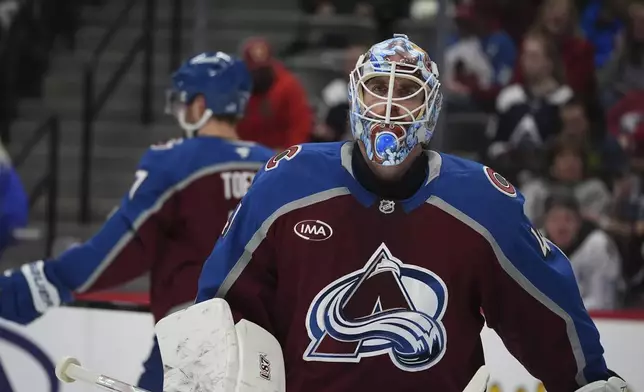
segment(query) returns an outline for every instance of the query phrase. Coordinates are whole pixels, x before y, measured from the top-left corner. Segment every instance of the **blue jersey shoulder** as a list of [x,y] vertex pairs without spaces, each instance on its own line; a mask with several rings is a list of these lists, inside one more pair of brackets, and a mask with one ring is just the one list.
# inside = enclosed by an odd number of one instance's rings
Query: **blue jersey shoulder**
[[341,176],[350,176],[341,165],[341,148],[344,143],[317,143],[293,146],[271,158],[255,177],[252,185],[231,215],[210,257],[204,266],[200,280],[197,302],[225,293],[235,279],[234,267],[247,251],[251,255],[266,236],[274,221],[284,213],[318,202],[349,193],[348,189],[342,185],[346,181]]
[[325,197],[332,194],[336,190],[343,187],[344,177],[349,175],[342,167],[340,163],[340,150],[343,143],[311,143],[293,146],[269,159],[264,166],[256,176],[246,198],[250,200],[262,200],[253,204],[255,211],[251,214],[261,221],[283,206],[311,197]]
[[204,169],[228,166],[240,169],[246,168],[258,170],[274,153],[271,149],[254,143],[227,140],[213,137],[197,137],[188,139],[176,139],[150,146],[142,158],[137,169],[149,172],[154,172],[156,178],[162,177],[167,179],[170,184],[180,181]]
[[437,179],[434,195],[486,228],[490,231],[498,232],[497,228],[509,228],[518,225],[523,219],[523,197],[515,187],[499,173],[488,167],[476,162],[446,154],[441,154],[442,160],[441,172]]
[[[317,193],[339,186],[342,182],[341,176],[344,171],[340,163],[340,149],[343,143],[310,143],[293,146],[269,159],[254,181],[255,192],[269,192],[279,198],[281,197],[282,204],[309,195]],[[274,189],[281,189],[279,193],[274,192]]]
[[268,161],[271,157],[275,155],[275,151],[272,149],[257,143],[244,141],[223,141],[225,145],[221,148],[227,153],[226,158],[229,158],[229,161],[250,162],[259,162],[264,163]]

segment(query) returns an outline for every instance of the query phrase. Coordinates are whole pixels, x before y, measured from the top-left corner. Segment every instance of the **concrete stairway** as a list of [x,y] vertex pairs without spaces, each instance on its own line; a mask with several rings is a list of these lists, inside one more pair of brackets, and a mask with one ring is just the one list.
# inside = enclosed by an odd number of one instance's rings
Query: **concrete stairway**
[[[26,141],[35,127],[49,115],[56,112],[61,118],[61,136],[59,220],[59,236],[86,239],[93,233],[131,185],[135,167],[142,153],[152,143],[182,134],[172,119],[163,114],[165,90],[169,85],[172,8],[172,0],[157,0],[154,37],[153,78],[153,102],[154,122],[144,127],[139,120],[140,91],[143,79],[142,54],[138,56],[120,84],[103,108],[94,126],[94,140],[92,186],[92,214],[94,226],[80,227],[76,222],[79,207],[78,190],[79,183],[83,100],[83,66],[128,0],[111,0],[100,6],[86,6],[82,12],[82,27],[77,34],[77,46],[75,52],[53,53],[51,66],[45,81],[44,96],[39,100],[26,100],[20,104],[20,119],[13,124],[12,133],[13,141],[9,149],[14,154]],[[241,43],[249,36],[260,35],[267,37],[279,52],[299,34],[302,16],[297,9],[297,0],[205,0],[208,9],[200,13],[208,15],[208,33],[204,40],[206,47],[201,49],[237,52]],[[107,83],[142,30],[145,0],[138,0],[128,16],[126,23],[116,34],[100,59],[96,75],[96,93]],[[19,171],[27,190],[32,189],[47,167],[48,145],[43,140]],[[194,53],[195,0],[181,0],[182,12],[181,56],[185,58]],[[42,257],[43,240],[35,240],[9,250],[0,261],[9,260],[23,261]],[[43,200],[32,209],[31,226],[42,229],[45,208]],[[326,27],[326,31],[352,31],[357,28],[341,21]],[[403,32],[427,27],[421,24],[402,21]],[[324,83],[304,83],[310,94],[318,91]],[[312,61],[333,62],[327,53]],[[315,82],[315,77],[308,78],[303,66],[299,73],[310,81]]]
[[[170,30],[170,1],[159,0],[156,20],[153,89],[153,105],[155,122],[144,128],[139,122],[140,90],[142,83],[141,53],[98,117],[95,127],[93,193],[94,217],[101,220],[131,183],[133,170],[141,154],[149,144],[166,138],[179,135],[179,131],[172,120],[163,114],[165,88],[169,86]],[[20,145],[28,136],[28,131],[51,112],[58,113],[62,119],[61,196],[60,203],[62,218],[73,219],[76,214],[82,107],[82,76],[84,60],[88,58],[123,5],[125,1],[111,1],[103,7],[86,9],[83,15],[85,26],[78,33],[78,50],[74,53],[55,56],[52,67],[45,81],[45,93],[42,101],[25,101],[20,108],[21,118],[13,127],[14,140]],[[271,10],[260,12],[237,11],[233,9],[213,12],[209,22],[210,32],[207,41],[209,48],[235,52],[243,39],[254,34],[266,34],[278,47],[292,40],[298,13]],[[127,25],[118,32],[100,60],[97,75],[97,91],[105,85],[140,32],[143,14],[143,0],[130,13]],[[183,11],[182,58],[191,54],[192,32],[190,28],[194,23],[194,12],[191,6],[192,1],[182,1]],[[46,161],[47,148],[43,142],[21,174],[28,187],[41,173],[39,169]],[[243,1],[234,6],[243,6]]]
[[[140,92],[142,81],[142,54],[139,55],[119,86],[105,105],[95,123],[92,186],[92,209],[93,225],[83,227],[76,224],[79,202],[78,196],[82,108],[83,66],[127,0],[111,0],[100,6],[86,6],[82,13],[83,27],[77,32],[77,47],[74,53],[54,53],[51,67],[45,81],[44,96],[39,100],[26,100],[20,104],[20,117],[12,126],[12,143],[8,150],[14,155],[28,139],[31,133],[49,114],[56,113],[61,117],[61,136],[59,222],[58,230],[61,237],[88,238],[116,205],[132,183],[134,170],[141,155],[151,143],[181,135],[180,130],[172,119],[163,114],[165,90],[169,85],[169,70],[172,4],[170,0],[158,0],[154,34],[153,123],[145,127],[139,122]],[[267,3],[257,0],[230,0],[213,2],[208,0],[211,10],[208,24],[207,49],[236,52],[243,39],[253,35],[266,35],[279,48],[290,42],[296,32],[299,17],[294,0],[283,0]],[[125,24],[115,36],[101,57],[96,74],[97,93],[110,78],[141,31],[144,12],[144,1],[137,1]],[[25,187],[30,191],[45,171],[48,149],[46,141],[42,141],[36,148],[19,171]],[[194,0],[183,0],[182,5],[182,58],[186,58],[193,53]],[[35,240],[10,249],[3,255],[0,270],[6,260],[24,261],[42,257],[43,241]],[[31,226],[40,229],[44,228],[45,205],[43,200],[36,205],[31,214]]]

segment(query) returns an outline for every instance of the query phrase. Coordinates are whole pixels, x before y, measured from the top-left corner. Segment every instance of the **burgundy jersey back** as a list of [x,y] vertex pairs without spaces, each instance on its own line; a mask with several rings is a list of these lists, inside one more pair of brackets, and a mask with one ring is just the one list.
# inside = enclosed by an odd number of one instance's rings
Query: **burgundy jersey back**
[[608,374],[596,330],[583,307],[569,263],[563,254],[542,237],[523,215],[521,195],[498,173],[475,163],[428,151],[427,181],[412,198],[402,201],[382,199],[365,190],[352,176],[351,159],[353,142],[332,144],[296,146],[270,160],[236,210],[206,264],[200,279],[198,302],[217,296],[227,299],[236,317],[254,321],[275,335],[284,350],[288,391],[433,391],[460,392],[484,361],[480,332],[485,322],[499,333],[512,353],[552,391],[567,392]]
[[153,146],[146,153],[139,164],[132,187],[98,233],[85,243],[66,252],[46,265],[70,289],[80,293],[115,287],[145,273],[150,272],[151,311],[157,321],[174,308],[186,306],[194,301],[197,292],[196,283],[204,261],[211,251],[229,216],[249,187],[256,173],[272,155],[271,150],[252,143],[230,141],[213,137],[196,137],[189,139],[181,139]]

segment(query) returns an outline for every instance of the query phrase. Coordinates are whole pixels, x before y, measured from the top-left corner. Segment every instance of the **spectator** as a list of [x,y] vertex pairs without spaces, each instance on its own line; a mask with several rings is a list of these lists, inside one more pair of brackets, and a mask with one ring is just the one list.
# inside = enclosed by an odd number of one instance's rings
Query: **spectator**
[[239,125],[238,130],[240,138],[257,142],[278,150],[309,141],[313,124],[313,114],[303,87],[296,77],[274,58],[269,44],[264,38],[251,38],[243,45],[243,56],[253,76],[253,91],[248,104],[246,115]]
[[629,156],[629,162],[632,168],[640,173],[644,173],[644,90],[636,90],[630,92],[624,97],[608,111],[608,128],[611,134],[619,140],[619,143]]
[[0,2],[0,30],[3,33],[9,29],[15,17],[19,10],[20,6],[19,1],[15,0],[4,0]]
[[519,1],[513,0],[470,0],[475,5],[477,9],[485,9],[488,15],[495,15],[497,22],[499,28],[508,33],[517,47],[521,45],[523,38],[527,31],[528,27],[532,25],[538,12],[540,6],[544,0],[523,0]]
[[488,157],[492,166],[519,184],[526,179],[519,180],[519,176],[525,176],[524,171],[530,172],[536,170],[533,152],[560,129],[559,107],[573,96],[572,90],[564,82],[563,70],[558,53],[553,43],[540,33],[531,33],[524,39],[520,61],[524,82],[512,84],[501,91],[496,102],[496,120],[491,124],[492,142],[488,149]]
[[560,114],[562,127],[560,135],[588,150],[588,172],[598,176],[607,183],[617,174],[622,172],[626,168],[628,163],[624,152],[616,139],[611,133],[607,132],[602,118],[596,118],[592,122],[589,105],[578,97],[574,97],[560,107]]
[[605,106],[609,108],[630,92],[640,90],[644,90],[644,3],[640,2],[633,2],[628,9],[628,21],[623,44],[615,53],[610,62],[606,64],[604,69],[599,76],[600,88],[603,94],[602,99]]
[[348,79],[349,75],[354,69],[358,59],[361,55],[365,54],[368,48],[363,45],[351,45],[345,52],[345,68],[342,78],[337,78],[331,81],[321,92],[322,102],[322,107],[320,111],[320,120],[314,129],[311,142],[329,142],[343,140],[350,131],[348,127],[348,112],[349,108],[348,85]]
[[623,286],[621,275],[621,259],[614,242],[607,233],[582,218],[577,201],[574,197],[566,196],[555,196],[548,199],[545,206],[545,216],[543,228],[544,233],[569,259],[580,290],[585,307],[589,310],[606,310],[618,308],[619,303],[619,294]]
[[633,280],[644,272],[643,248],[644,238],[644,196],[641,177],[630,171],[625,171],[614,178],[611,202],[606,216],[600,222],[600,226],[615,238],[623,258],[623,275],[627,280],[629,287]]
[[0,254],[15,241],[14,234],[17,229],[26,227],[28,219],[28,198],[24,190],[17,173],[12,166],[8,155],[3,146],[0,146]]
[[621,32],[624,26],[623,17],[625,5],[623,0],[613,0],[609,1],[601,0],[591,0],[584,9],[581,19],[581,27],[586,37],[593,46],[595,50],[595,67],[600,70],[610,58],[617,44]]
[[588,157],[587,152],[565,138],[559,137],[554,140],[547,150],[544,176],[528,182],[522,189],[525,199],[524,209],[527,217],[536,225],[540,225],[543,221],[546,200],[552,195],[567,193],[574,195],[578,202],[582,216],[586,219],[593,222],[599,222],[607,212],[611,196],[606,186],[601,180],[587,175],[587,167]]
[[446,62],[444,77],[447,96],[450,107],[457,106],[493,111],[496,97],[501,89],[509,83],[512,77],[513,67],[516,62],[517,52],[512,39],[503,31],[496,29],[491,21],[491,17],[467,4],[462,4],[457,7],[456,22],[458,29],[457,41],[447,49],[445,56]]
[[389,39],[396,33],[395,29],[395,25],[398,20],[409,17],[409,13],[411,4],[411,0],[370,0],[365,2],[373,8],[372,14],[375,24],[375,34],[374,41],[378,42]]
[[[545,0],[540,7],[533,30],[544,35],[546,39],[553,42],[562,60],[564,75],[568,84],[574,92],[582,96],[593,96],[596,92],[596,86],[594,60],[594,51],[592,45],[581,36],[574,4],[571,0]],[[516,81],[522,81],[524,77],[523,72],[523,67],[519,67],[516,71]]]

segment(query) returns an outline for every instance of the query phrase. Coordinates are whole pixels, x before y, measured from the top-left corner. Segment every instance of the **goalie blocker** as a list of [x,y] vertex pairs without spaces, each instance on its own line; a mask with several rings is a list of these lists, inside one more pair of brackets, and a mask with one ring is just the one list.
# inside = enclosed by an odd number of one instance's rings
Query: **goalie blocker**
[[[282,352],[279,342],[268,331],[249,321],[242,319],[235,325],[230,308],[224,299],[214,298],[172,314],[159,321],[155,328],[165,369],[163,392],[189,392],[197,390],[207,392],[286,392],[285,366]],[[612,377],[607,381],[597,381],[580,388],[577,392],[628,392],[626,383],[620,377]],[[484,365],[474,375],[463,392],[482,392],[486,391],[489,374]]]
[[172,314],[159,321],[155,327],[164,366],[164,392],[189,392],[198,390],[208,392],[285,392],[285,369],[283,355],[280,345],[273,335],[257,325],[247,320],[241,320],[235,325],[229,305],[223,299],[212,299]]

